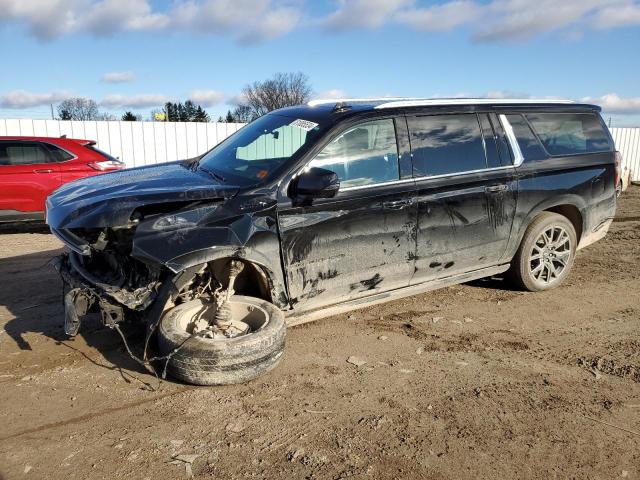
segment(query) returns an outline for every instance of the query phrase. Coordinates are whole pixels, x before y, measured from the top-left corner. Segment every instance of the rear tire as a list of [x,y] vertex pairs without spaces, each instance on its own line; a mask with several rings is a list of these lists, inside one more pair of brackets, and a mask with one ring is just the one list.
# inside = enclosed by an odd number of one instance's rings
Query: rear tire
[[246,382],[275,368],[279,362],[284,350],[286,329],[283,313],[274,305],[258,298],[236,295],[231,298],[231,303],[242,303],[251,310],[256,309],[267,315],[268,322],[258,330],[239,336],[222,340],[215,340],[192,335],[188,332],[186,326],[198,315],[209,309],[216,309],[213,304],[200,299],[193,300],[179,305],[167,311],[161,320],[158,330],[158,340],[160,356],[165,356],[177,349],[168,362],[167,371],[172,377],[185,382],[198,385],[222,385]]
[[567,218],[559,214],[551,212],[541,212],[531,223],[526,230],[519,248],[512,261],[509,275],[516,285],[525,290],[532,291],[539,291],[551,289],[560,285],[567,277],[574,261],[577,243],[577,238],[574,226]]

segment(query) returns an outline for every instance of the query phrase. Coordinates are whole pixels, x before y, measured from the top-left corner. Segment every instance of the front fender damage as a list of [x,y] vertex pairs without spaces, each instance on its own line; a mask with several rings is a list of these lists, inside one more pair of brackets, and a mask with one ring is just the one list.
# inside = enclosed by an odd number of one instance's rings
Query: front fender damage
[[[130,225],[101,229],[73,230],[74,235],[83,237],[89,247],[90,255],[81,255],[72,251],[56,259],[55,267],[70,289],[65,299],[66,309],[72,309],[80,316],[95,308],[101,311],[104,325],[112,325],[126,318],[139,317],[151,324],[157,323],[156,310],[149,307],[155,303],[172,303],[176,298],[159,298],[163,285],[182,273],[191,270],[198,271],[189,287],[198,295],[213,294],[215,285],[223,285],[224,269],[231,259],[239,259],[252,265],[252,269],[269,291],[271,301],[282,309],[288,306],[280,260],[280,247],[277,227],[275,204],[261,204],[261,209],[247,208],[246,203],[231,201],[161,214],[155,212],[147,217],[140,213]],[[73,326],[68,329],[77,331],[78,320],[67,314],[67,323]]]

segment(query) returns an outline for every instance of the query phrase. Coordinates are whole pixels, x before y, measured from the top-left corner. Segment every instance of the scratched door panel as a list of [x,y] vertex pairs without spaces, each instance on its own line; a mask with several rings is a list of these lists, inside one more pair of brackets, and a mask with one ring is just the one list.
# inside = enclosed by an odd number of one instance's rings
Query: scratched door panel
[[517,183],[514,177],[513,169],[503,169],[436,179],[421,179],[417,180],[418,198],[418,232],[416,270],[412,283],[416,283],[499,264],[507,246],[515,212],[517,195]]
[[416,243],[416,210],[412,183],[390,185],[361,190],[340,192],[334,199],[318,200],[310,207],[281,209],[279,215],[282,249],[290,297],[298,310],[312,309],[408,285],[413,272]]

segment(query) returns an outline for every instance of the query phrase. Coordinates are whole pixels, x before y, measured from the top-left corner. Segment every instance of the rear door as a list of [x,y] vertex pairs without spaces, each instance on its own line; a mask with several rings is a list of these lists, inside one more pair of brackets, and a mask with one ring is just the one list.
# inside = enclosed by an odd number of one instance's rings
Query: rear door
[[24,141],[0,140],[0,214],[6,219],[10,219],[14,215],[18,220],[22,215],[37,212],[43,212],[45,199],[50,193],[61,185],[60,169],[57,160],[45,145],[40,142],[32,141]]
[[501,133],[496,115],[491,114],[457,113],[407,117],[410,135],[418,204],[418,228],[416,270],[412,283],[419,283],[499,264],[506,249],[516,208],[517,182],[508,149]]
[[282,253],[291,301],[299,311],[313,309],[409,285],[414,268],[416,221],[415,193],[410,171],[401,175],[401,165],[409,162],[408,141],[404,119],[399,127],[402,139],[399,147],[396,138],[396,124],[391,118],[362,122],[338,134],[308,165],[324,168],[337,173],[341,182],[340,190],[333,199],[316,199],[309,207],[292,207],[290,200],[279,206],[279,226],[282,244]]

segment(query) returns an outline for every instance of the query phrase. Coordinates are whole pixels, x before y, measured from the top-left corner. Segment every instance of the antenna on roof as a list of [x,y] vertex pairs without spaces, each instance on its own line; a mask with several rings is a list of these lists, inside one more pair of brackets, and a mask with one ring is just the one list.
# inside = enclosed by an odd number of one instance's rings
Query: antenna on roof
[[338,101],[332,110],[333,113],[340,113],[351,109],[351,106],[345,101]]

